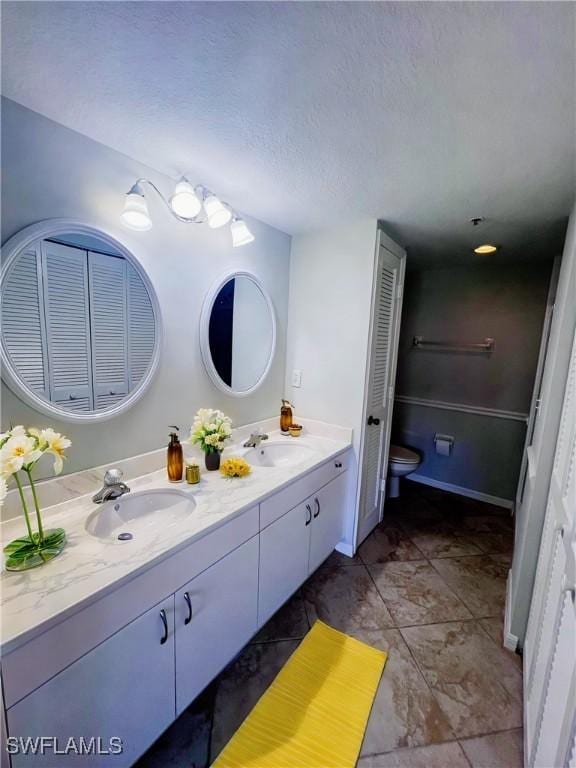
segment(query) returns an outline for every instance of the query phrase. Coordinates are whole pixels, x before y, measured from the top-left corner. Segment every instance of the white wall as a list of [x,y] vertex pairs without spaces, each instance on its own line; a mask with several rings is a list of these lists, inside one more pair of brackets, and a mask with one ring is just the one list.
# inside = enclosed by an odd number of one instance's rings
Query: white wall
[[[165,336],[159,372],[147,394],[130,411],[112,421],[88,426],[59,422],[30,409],[2,383],[2,427],[19,423],[41,426],[49,423],[69,436],[73,443],[65,471],[76,471],[154,449],[166,444],[169,423],[188,427],[197,408],[205,406],[220,407],[238,424],[250,423],[278,413],[285,380],[285,342],[287,321],[290,237],[252,218],[247,221],[256,238],[255,243],[232,250],[229,231],[176,222],[157,198],[148,197],[154,227],[148,232],[136,232],[123,228],[119,219],[124,194],[139,175],[149,177],[168,195],[174,182],[132,159],[3,98],[2,133],[3,186],[2,203],[2,243],[26,225],[53,217],[72,217],[108,231],[134,253],[148,273],[157,292],[163,317]],[[245,269],[257,275],[271,294],[278,323],[278,341],[275,360],[266,382],[252,395],[238,400],[215,389],[206,375],[200,356],[198,330],[203,298],[216,279],[232,269]]]
[[[354,432],[353,443],[356,463],[359,455],[366,369],[377,224],[376,219],[363,219],[327,230],[293,237],[291,257],[288,338],[286,373],[286,395],[295,405],[297,421],[299,415],[352,428]],[[296,389],[290,384],[293,369],[302,370],[302,386]],[[357,468],[354,468],[353,492],[356,492]],[[350,528],[347,535],[348,544],[352,541],[353,532]]]
[[[526,428],[525,422],[502,418],[506,411],[528,415],[539,349],[552,263],[491,266],[489,258],[477,266],[412,272],[408,274],[405,286],[399,354],[396,396],[476,406],[497,411],[501,417],[465,413],[401,402],[395,403],[393,441],[417,449],[423,460],[417,475],[510,501],[514,499]],[[496,339],[491,354],[461,353],[413,348],[413,337],[420,335],[430,339],[458,342],[481,342],[487,337]],[[437,432],[454,436],[454,446],[449,458],[435,454],[434,436]]]

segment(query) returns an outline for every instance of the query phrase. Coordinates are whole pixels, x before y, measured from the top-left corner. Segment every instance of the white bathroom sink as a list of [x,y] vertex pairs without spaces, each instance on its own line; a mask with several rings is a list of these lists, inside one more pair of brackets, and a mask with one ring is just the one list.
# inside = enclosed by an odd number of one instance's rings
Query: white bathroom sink
[[128,493],[117,499],[105,503],[91,513],[86,521],[85,528],[89,534],[101,539],[127,541],[155,533],[179,522],[190,516],[196,505],[194,498],[179,490],[156,490]]
[[246,451],[243,457],[251,464],[255,466],[269,467],[286,466],[295,465],[303,460],[312,456],[316,453],[313,449],[306,445],[299,443],[297,439],[293,439],[289,442],[287,437],[285,442],[264,442],[257,446]]

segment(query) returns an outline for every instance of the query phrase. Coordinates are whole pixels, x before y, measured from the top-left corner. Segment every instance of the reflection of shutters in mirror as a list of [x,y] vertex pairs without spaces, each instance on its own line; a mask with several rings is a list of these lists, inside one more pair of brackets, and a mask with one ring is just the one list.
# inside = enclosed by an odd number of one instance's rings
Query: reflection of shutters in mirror
[[44,292],[48,355],[50,366],[50,399],[64,408],[76,411],[88,411],[93,410],[91,379],[88,278],[87,252],[75,248],[47,241],[42,241]]
[[28,387],[41,396],[48,398],[48,370],[46,352],[43,341],[45,337],[44,314],[41,302],[41,272],[38,245],[33,245],[17,259],[8,277],[2,303],[2,331],[5,348],[15,368]]
[[94,388],[94,406],[96,410],[108,409],[124,398],[128,391],[128,358],[126,325],[127,321],[127,286],[126,263],[125,259],[98,253],[88,252],[92,346],[92,364]]
[[155,341],[155,321],[153,309],[148,292],[142,280],[132,265],[127,264],[128,286],[128,360],[129,390],[132,391],[140,382],[148,370],[153,356]]

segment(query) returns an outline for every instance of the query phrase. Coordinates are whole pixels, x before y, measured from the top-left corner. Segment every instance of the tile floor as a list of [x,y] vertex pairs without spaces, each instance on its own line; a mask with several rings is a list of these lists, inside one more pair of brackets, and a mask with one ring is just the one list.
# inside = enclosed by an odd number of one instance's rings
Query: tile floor
[[522,764],[522,678],[520,657],[503,649],[501,641],[505,587],[513,543],[513,520],[505,510],[405,481],[401,499],[387,501],[384,523],[369,536],[353,559],[335,553],[267,624],[239,656],[139,761],[136,768],[206,768],[228,741],[317,618],[389,653],[389,658],[374,702],[357,768],[519,768]]

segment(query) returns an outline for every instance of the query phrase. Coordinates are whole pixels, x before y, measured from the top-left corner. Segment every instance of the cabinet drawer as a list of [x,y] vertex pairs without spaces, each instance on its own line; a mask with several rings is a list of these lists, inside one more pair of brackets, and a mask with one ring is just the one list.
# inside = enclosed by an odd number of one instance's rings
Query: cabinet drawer
[[258,507],[255,506],[184,548],[167,557],[159,563],[7,654],[2,657],[2,670],[6,707],[12,705],[142,614],[152,605],[160,601],[254,535],[258,533]]
[[348,450],[335,457],[292,484],[260,503],[260,529],[265,528],[288,511],[303,501],[337,476],[350,467],[351,452]]

